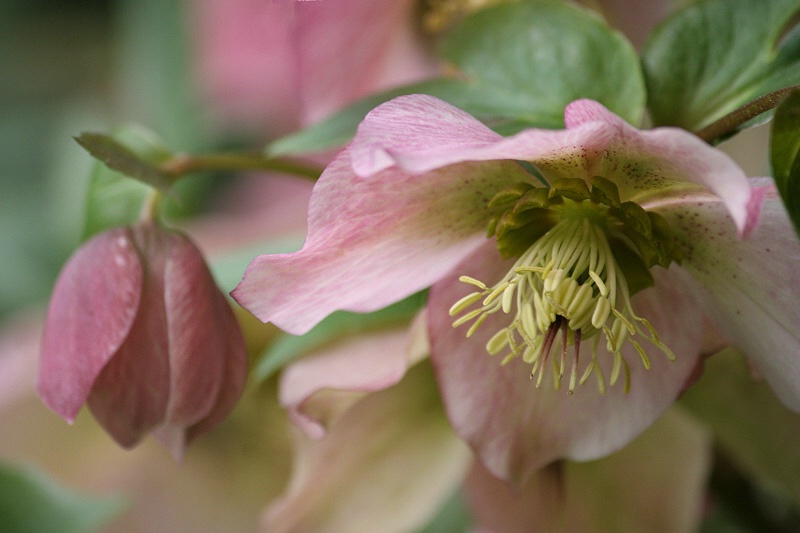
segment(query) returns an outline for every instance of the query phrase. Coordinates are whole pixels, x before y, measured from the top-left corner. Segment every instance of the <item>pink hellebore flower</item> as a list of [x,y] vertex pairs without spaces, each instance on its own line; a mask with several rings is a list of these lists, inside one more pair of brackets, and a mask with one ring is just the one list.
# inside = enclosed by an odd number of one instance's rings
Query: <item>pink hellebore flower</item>
[[108,230],[85,243],[66,264],[55,286],[45,324],[37,389],[46,404],[71,424],[85,402],[99,422],[121,446],[131,447],[151,430],[179,458],[187,444],[219,423],[231,410],[243,390],[246,374],[246,352],[243,337],[227,299],[218,289],[199,251],[185,235],[161,229],[152,223],[142,223],[134,227]]
[[[293,333],[303,333],[333,310],[373,311],[430,286],[428,309],[431,355],[449,419],[493,474],[521,485],[539,468],[558,458],[589,460],[620,448],[653,422],[687,385],[701,360],[705,316],[756,362],[784,403],[800,411],[800,342],[793,326],[800,322],[800,291],[793,268],[800,259],[800,246],[769,181],[750,181],[730,158],[684,130],[669,128],[639,131],[594,101],[576,100],[565,109],[565,131],[529,129],[506,139],[461,110],[430,96],[412,95],[393,100],[373,110],[362,123],[353,142],[328,167],[312,192],[307,242],[299,252],[256,257],[233,294],[236,300],[260,318]],[[594,375],[599,389],[581,385]]]
[[261,129],[268,123],[274,129],[289,129],[320,120],[345,105],[379,90],[420,80],[435,73],[435,63],[422,42],[417,26],[418,4],[412,0],[277,1],[273,0],[201,0],[192,4],[200,81],[199,86],[206,96],[225,116]]

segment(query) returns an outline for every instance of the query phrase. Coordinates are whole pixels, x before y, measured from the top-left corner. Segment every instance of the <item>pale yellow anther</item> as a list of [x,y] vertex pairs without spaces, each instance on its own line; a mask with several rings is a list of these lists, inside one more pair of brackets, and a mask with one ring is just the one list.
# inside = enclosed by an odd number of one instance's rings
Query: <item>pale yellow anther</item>
[[611,304],[607,297],[599,296],[591,320],[592,325],[597,329],[601,329],[605,324],[611,311]]
[[451,317],[459,314],[467,308],[476,303],[482,298],[482,294],[478,292],[473,292],[463,297],[450,307],[449,314]]
[[592,270],[589,270],[588,273],[597,286],[599,291],[600,295],[604,297],[608,297],[609,291],[606,285],[597,273]]
[[488,315],[486,314],[481,314],[475,321],[468,330],[465,336],[468,338],[472,336],[480,325],[484,322]]
[[502,311],[507,314],[511,311],[516,290],[515,284],[510,283],[503,292],[501,306]]
[[466,275],[459,276],[459,281],[467,284],[472,285],[484,291],[489,288],[481,281]]
[[490,338],[486,345],[486,349],[488,353],[492,355],[496,355],[509,344],[509,335],[507,329],[501,329]]
[[507,281],[500,284],[491,291],[482,302],[484,307],[489,306],[499,297],[500,297],[508,286],[509,283]]
[[591,306],[592,300],[592,294],[593,290],[591,286],[587,284],[582,284],[573,296],[567,308],[567,315],[573,319],[583,314],[587,308]]

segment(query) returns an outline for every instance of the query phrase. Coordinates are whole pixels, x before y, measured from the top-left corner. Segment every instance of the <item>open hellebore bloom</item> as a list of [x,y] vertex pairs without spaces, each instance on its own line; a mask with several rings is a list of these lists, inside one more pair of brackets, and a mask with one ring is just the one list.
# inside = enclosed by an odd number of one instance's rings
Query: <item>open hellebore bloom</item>
[[256,316],[294,333],[303,333],[333,310],[374,311],[430,285],[428,308],[431,354],[450,420],[493,474],[522,484],[540,467],[558,458],[592,459],[619,448],[658,417],[690,381],[700,361],[705,317],[754,359],[784,402],[800,411],[800,342],[793,326],[800,321],[800,296],[792,268],[800,258],[800,246],[770,183],[748,179],[730,158],[684,130],[669,128],[639,131],[594,101],[576,100],[565,109],[565,131],[529,129],[506,139],[462,111],[430,96],[414,95],[398,98],[373,110],[362,123],[352,144],[330,164],[314,189],[309,210],[309,237],[297,253],[261,256],[254,260],[233,296]]
[[48,406],[71,423],[85,402],[98,421],[121,446],[132,447],[150,430],[179,458],[187,444],[216,425],[230,412],[242,392],[246,374],[246,352],[241,332],[226,297],[219,291],[199,251],[189,239],[180,233],[166,231],[152,223],[109,230],[87,241],[66,264],[56,284],[49,307],[42,342],[38,392]]

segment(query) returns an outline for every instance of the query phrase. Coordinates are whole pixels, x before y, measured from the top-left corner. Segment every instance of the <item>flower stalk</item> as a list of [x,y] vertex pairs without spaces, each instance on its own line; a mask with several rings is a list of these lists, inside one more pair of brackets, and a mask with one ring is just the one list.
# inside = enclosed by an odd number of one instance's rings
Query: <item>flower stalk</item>
[[800,84],[773,91],[750,102],[695,132],[698,137],[711,144],[715,144],[733,133],[746,122],[776,107],[792,92],[800,90]]
[[258,153],[239,152],[193,155],[185,153],[177,153],[160,165],[161,170],[176,179],[186,174],[199,171],[216,170],[252,170],[271,171],[294,175],[298,177],[315,180],[322,174],[322,169],[314,165],[287,158],[278,158],[266,157]]

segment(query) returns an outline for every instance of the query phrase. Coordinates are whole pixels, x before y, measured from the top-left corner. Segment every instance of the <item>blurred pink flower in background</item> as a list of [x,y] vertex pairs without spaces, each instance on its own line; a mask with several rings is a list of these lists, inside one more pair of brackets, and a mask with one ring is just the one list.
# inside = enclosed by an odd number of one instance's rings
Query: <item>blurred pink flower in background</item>
[[435,72],[435,63],[426,50],[415,19],[417,3],[411,0],[347,0],[307,2],[262,0],[200,0],[192,5],[196,37],[199,85],[208,102],[217,109],[225,122],[249,126],[255,133],[276,135],[315,122],[341,107],[373,92],[396,85],[417,81]]

